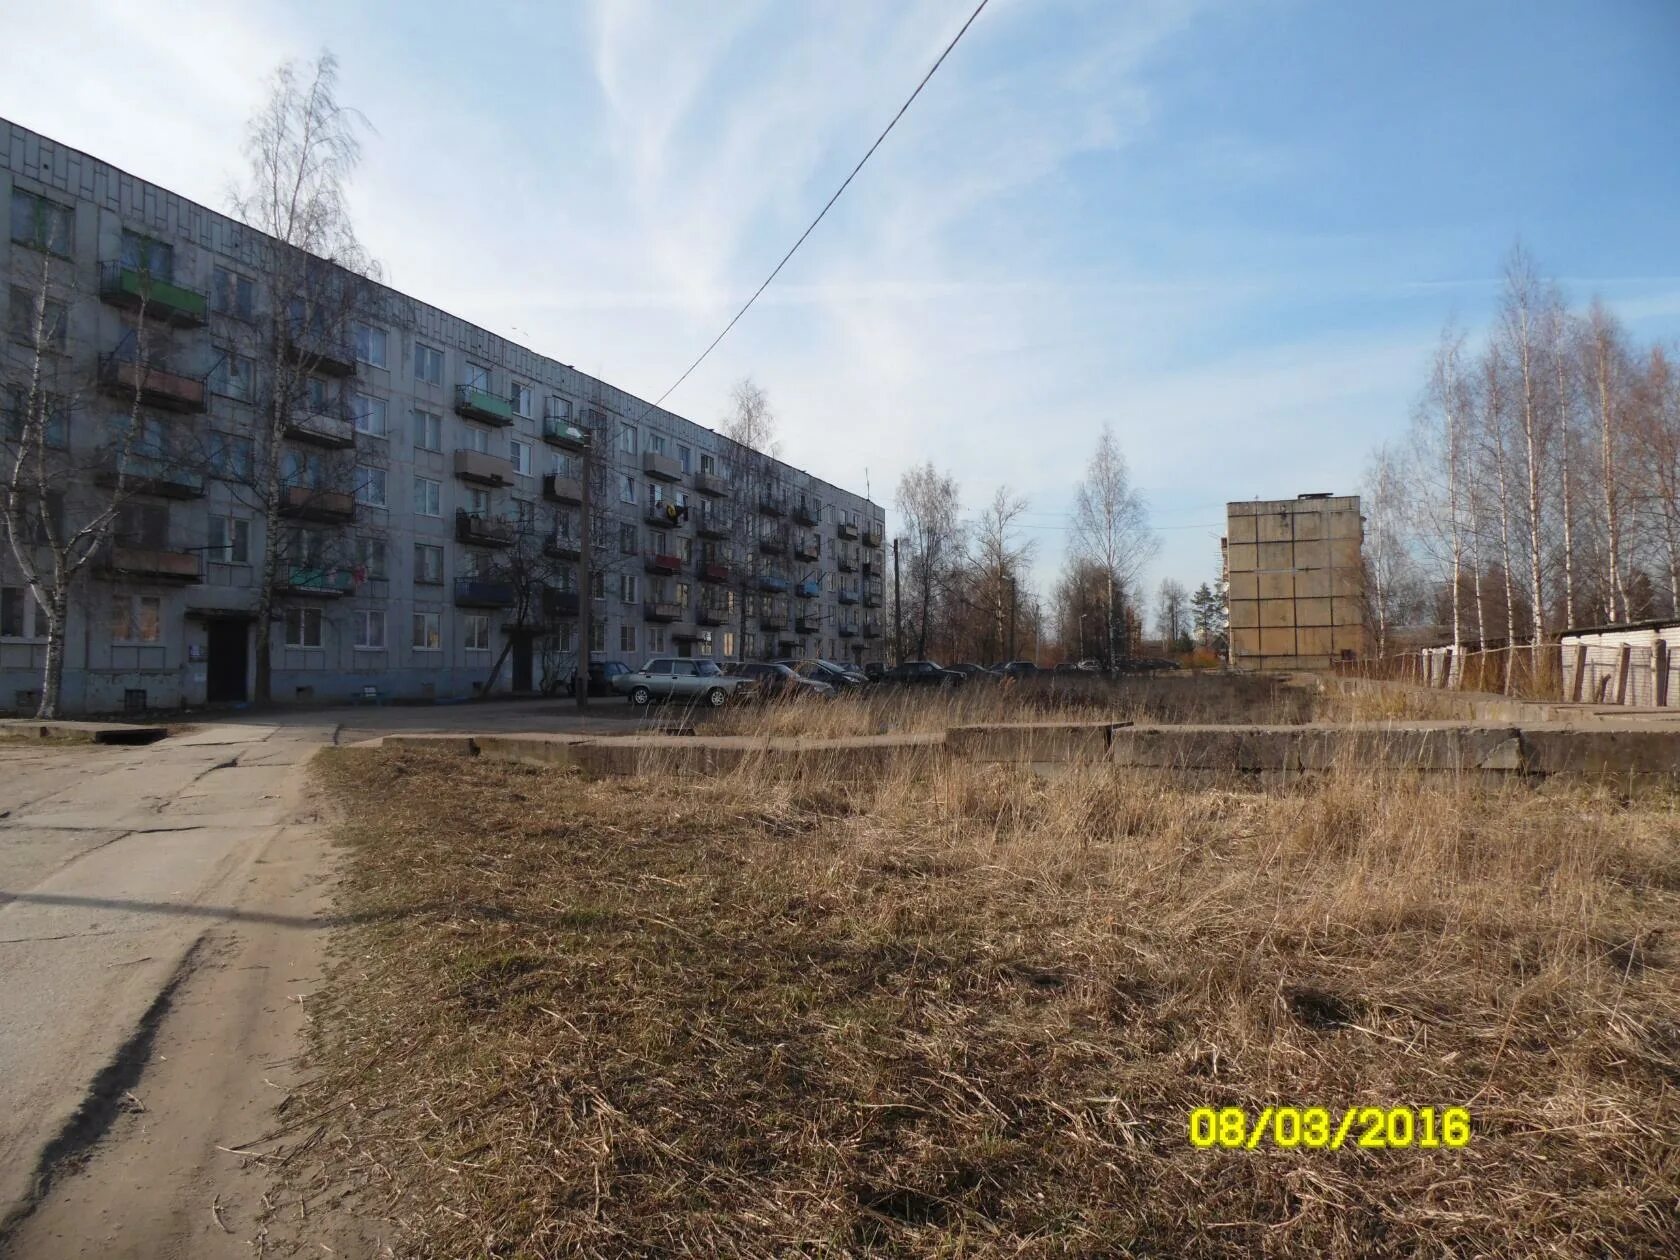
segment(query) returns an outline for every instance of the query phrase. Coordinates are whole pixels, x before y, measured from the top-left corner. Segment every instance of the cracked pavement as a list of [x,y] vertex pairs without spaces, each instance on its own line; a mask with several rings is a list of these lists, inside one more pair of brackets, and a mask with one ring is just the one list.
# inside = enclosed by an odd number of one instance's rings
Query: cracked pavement
[[252,722],[206,726],[146,747],[0,747],[0,1222],[32,1199],[43,1151],[73,1130],[94,1081],[120,1053],[160,993],[189,966],[195,945],[211,927],[241,917],[238,891],[253,861],[289,825],[296,825],[302,798],[302,766],[319,746],[333,742],[336,726],[295,721],[268,725]]

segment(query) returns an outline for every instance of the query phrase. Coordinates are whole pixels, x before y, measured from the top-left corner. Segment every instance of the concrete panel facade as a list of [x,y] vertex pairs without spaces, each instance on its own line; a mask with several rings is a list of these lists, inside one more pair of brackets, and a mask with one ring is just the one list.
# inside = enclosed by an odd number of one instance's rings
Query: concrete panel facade
[[1304,496],[1291,500],[1235,502],[1228,504],[1225,552],[1231,665],[1241,670],[1328,669],[1335,660],[1356,658],[1365,651],[1360,501],[1356,496]]

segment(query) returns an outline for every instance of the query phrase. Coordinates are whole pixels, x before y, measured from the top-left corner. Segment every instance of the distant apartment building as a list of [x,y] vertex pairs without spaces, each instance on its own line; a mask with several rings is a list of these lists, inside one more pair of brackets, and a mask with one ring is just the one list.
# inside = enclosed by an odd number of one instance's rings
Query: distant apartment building
[[1227,507],[1227,531],[1222,543],[1225,564],[1231,667],[1242,670],[1327,670],[1334,661],[1359,657],[1365,650],[1362,544],[1363,526],[1359,497],[1304,494],[1293,500],[1230,502]]
[[[286,546],[272,613],[272,694],[276,701],[345,699],[371,686],[392,697],[464,697],[477,691],[505,645],[511,650],[495,689],[532,690],[578,666],[581,601],[591,601],[589,658],[632,662],[662,654],[733,660],[812,655],[856,663],[882,655],[884,513],[878,505],[803,470],[745,451],[715,432],[393,289],[357,281],[361,298],[342,328],[315,329],[308,388],[286,430],[281,508]],[[34,357],[30,332],[44,262],[72,298],[50,313],[54,381],[76,383],[77,403],[50,438],[89,467],[141,385],[144,416],[127,466],[140,491],[124,505],[112,543],[81,576],[66,642],[66,712],[246,701],[254,687],[253,622],[265,516],[238,485],[262,417],[265,349],[251,347],[273,244],[244,225],[0,118],[0,202],[9,208],[10,230],[0,248],[7,312],[0,379],[15,401]],[[44,625],[9,553],[0,562],[0,708],[29,709],[40,684]],[[521,600],[506,558],[537,539],[543,589]],[[147,361],[135,359],[135,297],[147,295]],[[582,510],[590,498],[590,590],[584,591]]]

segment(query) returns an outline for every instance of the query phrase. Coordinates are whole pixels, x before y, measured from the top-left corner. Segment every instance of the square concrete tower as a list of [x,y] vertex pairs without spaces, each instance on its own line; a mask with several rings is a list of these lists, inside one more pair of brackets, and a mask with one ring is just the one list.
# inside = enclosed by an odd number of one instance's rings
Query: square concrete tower
[[1225,547],[1231,666],[1243,670],[1324,670],[1335,661],[1358,658],[1365,652],[1361,515],[1359,497],[1306,493],[1292,500],[1229,502]]

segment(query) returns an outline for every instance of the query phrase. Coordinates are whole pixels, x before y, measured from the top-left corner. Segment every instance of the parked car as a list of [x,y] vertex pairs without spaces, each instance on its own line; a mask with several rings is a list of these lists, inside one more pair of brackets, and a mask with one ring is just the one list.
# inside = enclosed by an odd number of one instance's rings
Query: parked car
[[1079,668],[1078,664],[1071,662],[1060,662],[1055,665],[1052,672],[1058,675],[1071,674],[1079,672]]
[[998,667],[997,672],[1005,677],[1016,678],[1029,678],[1034,676],[1040,671],[1034,662],[1022,660],[1008,662]]
[[769,662],[743,662],[732,665],[730,672],[734,677],[750,680],[756,685],[758,695],[767,700],[776,699],[825,698],[835,694],[835,688],[828,683],[812,678],[804,677],[786,664]]
[[802,659],[784,658],[773,663],[787,666],[803,677],[828,684],[837,691],[845,691],[865,686],[870,682],[866,676],[838,663],[815,658]]
[[863,663],[862,672],[870,682],[879,682],[887,671],[887,663],[880,661],[871,661]]
[[627,696],[632,704],[643,707],[653,700],[685,700],[719,708],[732,699],[749,699],[757,689],[752,679],[726,676],[712,660],[662,657],[650,659],[640,670],[622,672],[612,679],[613,690]]
[[903,662],[886,671],[881,681],[887,684],[930,686],[960,686],[965,680],[965,675],[960,671],[946,669],[931,661],[915,660]]
[[[606,661],[591,661],[588,666],[588,695],[593,696],[614,694],[613,681],[616,677],[630,672],[630,667],[621,661],[608,660]],[[577,693],[577,676],[575,670],[569,682],[568,693],[575,697]]]
[[991,671],[980,664],[969,662],[962,662],[946,668],[964,675],[965,679],[972,681],[978,680],[983,681],[991,679],[993,675]]
[[1076,668],[1078,672],[1089,673],[1101,673],[1106,671],[1102,661],[1094,658],[1086,658],[1077,663]]

